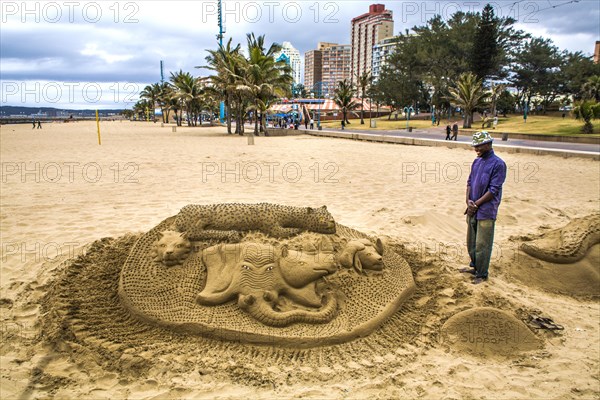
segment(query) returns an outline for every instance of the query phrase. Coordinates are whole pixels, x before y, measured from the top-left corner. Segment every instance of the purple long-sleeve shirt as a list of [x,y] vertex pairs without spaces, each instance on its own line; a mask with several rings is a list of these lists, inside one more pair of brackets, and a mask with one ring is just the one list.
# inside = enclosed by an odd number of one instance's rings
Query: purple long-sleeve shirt
[[467,184],[470,188],[469,199],[476,202],[481,197],[489,190],[493,196],[492,200],[480,205],[475,216],[477,220],[496,219],[502,195],[502,186],[506,177],[506,165],[504,161],[495,155],[494,151],[491,150],[483,156],[476,158],[473,163]]

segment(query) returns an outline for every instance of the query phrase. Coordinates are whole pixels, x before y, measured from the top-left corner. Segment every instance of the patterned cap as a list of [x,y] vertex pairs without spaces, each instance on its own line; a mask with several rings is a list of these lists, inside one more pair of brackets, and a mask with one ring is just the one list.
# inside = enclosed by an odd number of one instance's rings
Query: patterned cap
[[474,147],[482,145],[488,143],[492,143],[493,139],[487,131],[480,131],[478,132],[477,132],[473,135],[472,142],[471,146]]

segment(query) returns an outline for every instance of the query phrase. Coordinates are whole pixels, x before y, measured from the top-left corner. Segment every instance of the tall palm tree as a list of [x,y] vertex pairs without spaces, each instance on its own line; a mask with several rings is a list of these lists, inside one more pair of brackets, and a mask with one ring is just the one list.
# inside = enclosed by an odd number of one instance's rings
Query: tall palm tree
[[146,86],[140,93],[140,98],[147,100],[149,109],[151,110],[153,117],[154,115],[154,111],[157,105],[160,101],[161,87],[158,83],[154,83],[154,84]]
[[[240,52],[241,48],[240,44],[234,47],[232,45],[232,39],[230,38],[226,45],[219,45],[218,50],[208,50],[209,55],[206,57],[207,65],[198,68],[206,68],[216,73],[210,77],[212,86],[220,94],[220,98],[224,103],[226,111],[227,130],[230,135],[232,132],[232,111],[236,88],[239,83],[239,77],[242,73],[241,68],[243,64],[243,57]],[[238,123],[236,130],[240,128]]]
[[473,120],[473,114],[474,110],[486,104],[488,94],[484,91],[482,83],[473,73],[468,72],[461,74],[456,84],[456,87],[449,88],[452,104],[461,107],[464,111],[464,117],[463,128],[471,128]]
[[[187,120],[188,126],[195,126],[199,117],[202,106],[201,102],[204,92],[201,78],[195,78],[188,72],[184,73],[181,69],[178,73],[171,73],[171,81],[176,91],[175,94],[175,98],[178,99],[181,106],[181,112],[185,109],[187,116]],[[178,125],[181,125],[181,118],[178,118]]]
[[282,48],[274,42],[269,49],[265,49],[264,44],[264,35],[257,37],[252,33],[247,35],[248,50],[247,69],[241,78],[241,82],[237,87],[238,90],[249,95],[252,102],[251,108],[255,113],[255,123],[254,134],[258,136],[260,124],[260,130],[267,131],[265,118],[264,117],[267,110],[273,101],[278,98],[290,94],[290,90],[293,79],[291,75],[291,68],[283,61],[275,61],[274,54]]
[[364,124],[364,99],[370,86],[372,82],[372,77],[370,71],[368,71],[357,77],[358,79],[358,85],[360,89],[361,105],[361,112],[360,116],[361,120],[361,125]]
[[350,124],[347,117],[348,111],[355,109],[359,104],[353,100],[355,93],[352,83],[345,79],[343,81],[339,81],[337,87],[334,92],[334,96],[333,100],[337,106],[341,108],[344,124]]

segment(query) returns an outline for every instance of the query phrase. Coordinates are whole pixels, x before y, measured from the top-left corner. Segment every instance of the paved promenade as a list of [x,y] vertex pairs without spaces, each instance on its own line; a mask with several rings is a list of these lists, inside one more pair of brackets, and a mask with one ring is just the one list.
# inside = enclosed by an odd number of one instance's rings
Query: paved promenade
[[[411,132],[404,130],[377,130],[367,128],[368,121],[364,129],[352,130],[331,129],[315,130],[306,130],[305,133],[312,135],[392,143],[413,145],[459,147],[470,147],[471,136],[459,135],[457,141],[445,141],[445,129],[436,128],[428,129],[415,129]],[[510,137],[506,142],[496,138],[493,145],[508,152],[539,154],[551,154],[566,157],[582,157],[600,160],[600,144],[590,144],[521,139],[512,139]]]

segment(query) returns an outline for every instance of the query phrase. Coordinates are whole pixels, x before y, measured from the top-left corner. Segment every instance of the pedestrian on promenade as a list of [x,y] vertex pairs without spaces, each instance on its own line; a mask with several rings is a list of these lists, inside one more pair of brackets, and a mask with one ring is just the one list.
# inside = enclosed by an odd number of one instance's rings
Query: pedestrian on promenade
[[472,145],[478,157],[473,161],[470,174],[467,181],[466,198],[467,208],[465,212],[467,221],[467,245],[470,258],[470,268],[464,268],[459,271],[474,274],[472,283],[477,284],[487,281],[491,256],[493,245],[494,231],[498,210],[502,197],[502,186],[506,177],[506,163],[496,155],[492,148],[493,139],[486,130],[473,134]]
[[451,134],[452,130],[450,125],[449,123],[446,127],[446,136],[445,140],[450,140],[451,136]]
[[450,140],[454,140],[457,141],[458,131],[459,129],[457,121],[456,123],[455,121],[452,127],[452,136]]

